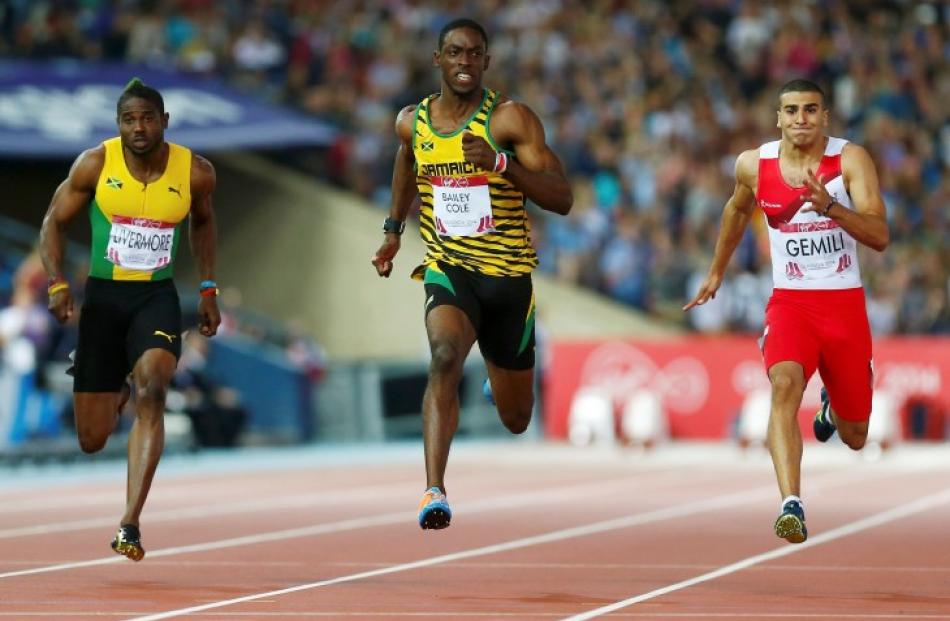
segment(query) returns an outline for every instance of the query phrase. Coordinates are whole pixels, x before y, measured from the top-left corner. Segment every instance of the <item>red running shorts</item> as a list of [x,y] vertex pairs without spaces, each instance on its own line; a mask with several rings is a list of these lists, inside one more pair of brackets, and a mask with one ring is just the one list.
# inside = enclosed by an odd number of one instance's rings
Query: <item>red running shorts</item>
[[837,290],[805,290],[775,289],[766,308],[765,327],[761,343],[766,371],[779,362],[790,361],[798,362],[803,367],[806,384],[817,369],[828,392],[832,407],[840,418],[855,422],[866,422],[870,416],[873,380],[872,345],[863,288]]

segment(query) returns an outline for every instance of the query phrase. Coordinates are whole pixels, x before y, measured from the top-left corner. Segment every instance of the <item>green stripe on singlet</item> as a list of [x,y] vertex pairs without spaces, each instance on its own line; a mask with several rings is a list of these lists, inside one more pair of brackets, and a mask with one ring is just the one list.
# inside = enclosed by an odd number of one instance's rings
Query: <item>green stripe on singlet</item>
[[109,219],[102,211],[97,201],[93,199],[90,204],[89,213],[92,240],[90,262],[90,275],[97,278],[112,279],[114,264],[107,259],[107,251],[111,229],[111,223]]

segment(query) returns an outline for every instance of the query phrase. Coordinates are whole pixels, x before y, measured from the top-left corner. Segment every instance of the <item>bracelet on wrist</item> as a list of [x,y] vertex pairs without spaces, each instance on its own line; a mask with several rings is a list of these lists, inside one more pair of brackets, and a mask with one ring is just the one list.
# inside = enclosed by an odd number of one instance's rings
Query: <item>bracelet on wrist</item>
[[827,217],[832,207],[833,207],[837,204],[837,200],[832,200],[827,206],[821,213],[822,217]]
[[508,162],[508,155],[501,151],[495,153],[496,155],[495,164],[493,170],[493,172],[501,174],[507,170]]
[[383,233],[390,233],[401,236],[404,231],[406,223],[403,221],[396,220],[388,216],[384,221],[383,228]]
[[212,280],[203,280],[199,285],[199,293],[201,297],[215,297],[219,295],[219,290],[216,282]]
[[52,296],[61,291],[70,289],[68,282],[64,280],[56,280],[49,283],[48,288],[48,296],[52,297]]

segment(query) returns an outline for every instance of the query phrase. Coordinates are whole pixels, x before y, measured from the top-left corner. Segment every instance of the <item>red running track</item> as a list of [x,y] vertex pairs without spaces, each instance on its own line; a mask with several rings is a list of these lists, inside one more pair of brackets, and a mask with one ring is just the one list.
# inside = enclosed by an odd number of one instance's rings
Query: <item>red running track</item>
[[137,564],[112,554],[108,547],[124,497],[124,465],[76,467],[60,472],[5,472],[0,485],[0,619],[152,619],[179,618],[259,620],[346,619],[580,619],[803,620],[950,619],[950,446],[901,446],[870,462],[842,447],[806,445],[804,491],[810,539],[797,547],[776,539],[771,528],[780,500],[767,454],[743,453],[730,445],[669,445],[649,454],[514,442],[455,446],[448,470],[449,497],[456,515],[446,531],[420,531],[414,511],[424,486],[421,447],[325,448],[169,458],[161,466],[141,524],[147,559]]

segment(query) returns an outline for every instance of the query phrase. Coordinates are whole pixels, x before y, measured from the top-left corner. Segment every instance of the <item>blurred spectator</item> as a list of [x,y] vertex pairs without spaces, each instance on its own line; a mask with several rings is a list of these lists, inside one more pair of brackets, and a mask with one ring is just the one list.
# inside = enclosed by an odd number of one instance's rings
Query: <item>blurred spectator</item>
[[186,332],[179,366],[173,379],[173,389],[181,394],[182,410],[190,419],[197,444],[202,447],[233,447],[238,443],[248,419],[248,413],[241,403],[238,391],[228,387],[217,385],[209,379],[205,371],[209,341],[194,330]]
[[42,356],[48,349],[53,323],[45,305],[46,278],[37,252],[33,252],[27,256],[17,269],[13,281],[13,290],[9,305],[0,309],[0,447],[19,444],[30,438],[55,436],[59,431],[59,412],[61,405],[51,394],[41,388],[45,360]]

